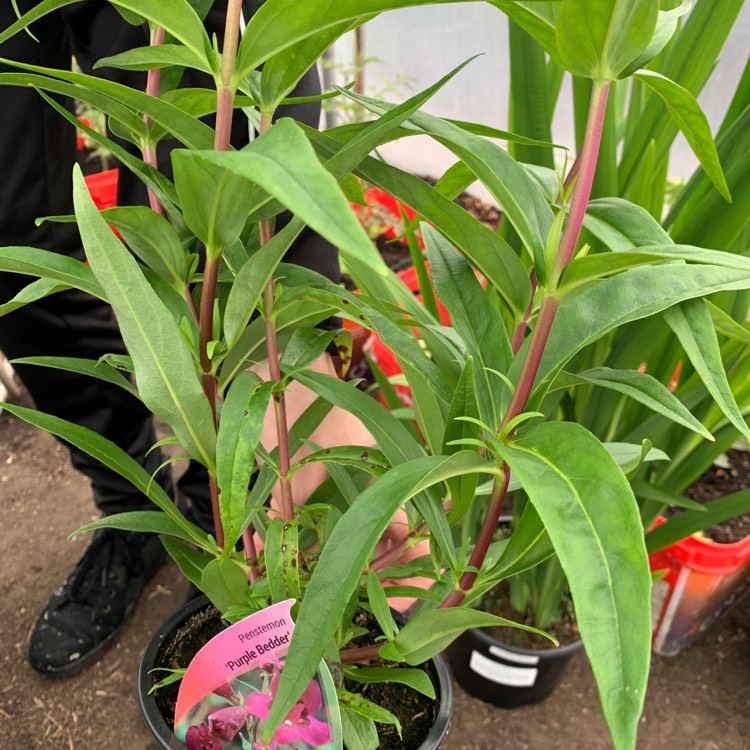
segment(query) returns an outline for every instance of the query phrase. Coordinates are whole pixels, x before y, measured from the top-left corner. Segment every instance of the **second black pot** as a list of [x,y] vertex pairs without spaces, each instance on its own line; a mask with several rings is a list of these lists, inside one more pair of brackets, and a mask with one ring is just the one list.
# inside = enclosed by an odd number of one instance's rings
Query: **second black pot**
[[470,629],[463,634],[447,649],[452,671],[459,684],[472,695],[486,702],[502,708],[513,708],[540,702],[552,693],[572,655],[583,645],[581,640],[554,649],[526,649],[508,645],[495,639],[480,629]]

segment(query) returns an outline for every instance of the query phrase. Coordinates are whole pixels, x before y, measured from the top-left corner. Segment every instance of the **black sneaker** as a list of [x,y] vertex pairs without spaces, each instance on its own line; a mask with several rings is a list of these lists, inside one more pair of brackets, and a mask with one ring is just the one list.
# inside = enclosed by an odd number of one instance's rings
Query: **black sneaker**
[[50,677],[66,677],[75,674],[97,659],[119,632],[131,612],[144,585],[165,560],[165,552],[157,535],[106,529],[95,531],[93,540],[72,573],[53,594],[35,626],[30,638],[28,656],[29,662],[34,669]]

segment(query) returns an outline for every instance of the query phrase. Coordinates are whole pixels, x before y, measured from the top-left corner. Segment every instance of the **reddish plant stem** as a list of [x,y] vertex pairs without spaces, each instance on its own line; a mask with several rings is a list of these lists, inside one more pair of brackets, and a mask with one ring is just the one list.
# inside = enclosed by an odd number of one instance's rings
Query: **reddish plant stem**
[[[593,88],[585,135],[578,161],[578,173],[571,209],[563,233],[555,260],[552,287],[553,291],[562,271],[572,259],[582,226],[596,168],[608,92],[610,87],[610,82],[595,81]],[[526,409],[539,368],[546,344],[559,304],[554,292],[545,292],[516,388],[498,432],[502,432],[509,423]],[[468,565],[477,569],[481,568],[498,522],[509,483],[510,468],[503,463],[503,481],[494,484],[486,515]],[[458,588],[451,592],[441,604],[441,608],[461,605],[478,575],[472,571],[465,571],[461,577]],[[507,437],[512,437],[512,430]]]
[[[147,78],[146,93],[151,96],[159,98],[160,72],[160,68],[155,68],[148,71]],[[142,148],[143,161],[154,169],[158,169],[157,160],[156,147],[149,142]],[[165,210],[150,188],[147,189],[150,208],[159,215],[165,216]],[[165,33],[163,28],[157,26],[153,31],[150,42],[150,46],[161,46],[164,42]],[[144,115],[143,119],[150,132],[150,130],[153,124],[152,120],[148,115]]]
[[534,308],[535,297],[537,286],[536,274],[533,268],[530,275],[531,289],[531,298],[523,319],[518,325],[512,335],[511,344],[513,355],[517,354],[524,340],[527,331],[530,318]]
[[370,569],[376,572],[385,568],[400,557],[407,549],[411,540],[415,538],[425,529],[426,525],[423,521],[417,527],[398,542],[373,560],[370,565]]
[[216,150],[224,151],[230,149],[230,140],[235,89],[232,85],[232,77],[234,70],[237,53],[240,30],[240,19],[242,8],[242,0],[228,0],[222,57],[221,84],[218,88],[217,101],[216,130],[214,146]]
[[242,536],[244,551],[244,557],[248,565],[248,580],[251,585],[259,578],[258,561],[258,555],[254,537],[254,531],[252,525],[243,531]]
[[379,650],[382,644],[375,644],[357,648],[348,649],[340,653],[341,664],[358,663],[363,663],[375,659],[379,657]]

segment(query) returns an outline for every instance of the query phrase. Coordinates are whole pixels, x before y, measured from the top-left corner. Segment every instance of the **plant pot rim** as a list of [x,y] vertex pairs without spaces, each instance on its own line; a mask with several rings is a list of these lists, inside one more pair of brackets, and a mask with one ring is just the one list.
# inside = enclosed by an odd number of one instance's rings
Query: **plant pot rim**
[[582,639],[578,638],[570,643],[548,648],[528,648],[509,644],[490,635],[481,628],[470,628],[471,633],[488,648],[494,646],[513,653],[524,656],[537,656],[545,659],[562,657],[580,649],[583,645]]
[[[736,542],[726,543],[691,535],[655,553],[660,554],[673,558],[686,565],[697,572],[718,575],[730,574],[743,564],[750,562],[750,535]],[[655,527],[664,523],[668,520],[660,515],[655,523]]]
[[[149,671],[155,663],[167,637],[180,625],[201,609],[210,603],[206,596],[202,595],[187,603],[171,615],[155,632],[148,642],[142,656],[138,672],[138,704],[143,719],[154,738],[166,742],[171,750],[184,750],[185,746],[172,734],[172,727],[166,722],[148,693],[153,684]],[[440,747],[448,731],[452,714],[453,690],[450,672],[444,659],[439,655],[429,660],[436,683],[437,692],[435,716],[432,727],[417,750],[434,750]],[[165,738],[165,727],[168,731]]]

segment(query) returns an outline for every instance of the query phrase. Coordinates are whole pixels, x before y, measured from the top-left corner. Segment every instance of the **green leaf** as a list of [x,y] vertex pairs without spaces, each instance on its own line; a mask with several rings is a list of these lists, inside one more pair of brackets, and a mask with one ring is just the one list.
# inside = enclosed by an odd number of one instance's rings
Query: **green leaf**
[[659,11],[655,30],[650,42],[644,51],[619,74],[621,78],[629,76],[639,69],[644,67],[658,55],[662,52],[674,35],[681,17],[688,13],[692,4],[692,0],[684,0],[678,7],[665,11]]
[[140,398],[137,389],[129,380],[104,360],[97,361],[70,357],[54,357],[40,356],[14,359],[12,364],[36,365],[58,369],[85,375],[113,384],[125,389],[136,398]]
[[[531,296],[531,287],[527,272],[522,263],[510,246],[489,229],[480,223],[450,199],[440,194],[424,180],[392,167],[376,159],[369,158],[364,160],[356,171],[358,176],[380,187],[416,210],[455,244],[490,282],[519,318],[523,316]],[[329,157],[342,147],[327,134],[307,129],[306,133],[316,147],[322,149]]]
[[638,57],[647,49],[656,28],[659,8],[659,0],[562,0],[557,23],[557,47],[565,66],[576,75],[601,80],[614,80]]
[[288,118],[282,118],[271,129],[240,152],[196,152],[193,158],[199,158],[225,168],[234,174],[256,183],[280,201],[305,223],[340,249],[344,258],[351,256],[366,263],[370,273],[382,276],[387,274],[386,267],[349,206],[335,178],[321,165],[312,148],[297,124]]
[[378,723],[395,725],[400,737],[401,733],[401,725],[397,717],[391,712],[357,693],[352,693],[340,687],[337,691],[338,698],[340,705],[366,718]]
[[100,59],[94,64],[94,69],[109,67],[127,70],[144,71],[172,66],[179,66],[203,71],[211,76],[213,72],[205,57],[199,56],[186,47],[173,44],[161,44],[163,45],[134,48],[118,54]]
[[704,300],[693,300],[681,304],[665,311],[664,316],[669,326],[678,338],[690,360],[708,390],[731,423],[746,437],[750,437],[750,430],[736,401],[725,372],[720,349],[711,317]]
[[736,321],[717,306],[706,300],[706,304],[714,326],[717,332],[723,335],[746,344],[750,344],[750,331],[746,325],[742,325]]
[[212,557],[203,553],[199,552],[193,547],[186,544],[172,537],[166,537],[162,536],[161,540],[164,547],[175,562],[184,576],[188,580],[200,589],[202,582],[203,571]]
[[556,0],[549,2],[538,2],[534,0],[527,2],[518,2],[506,0],[490,0],[490,4],[502,10],[512,21],[523,29],[538,42],[556,63],[563,65],[558,48],[556,34],[556,28],[559,4]]
[[276,517],[270,522],[265,539],[265,558],[267,569],[267,577],[271,592],[272,603],[276,603],[290,598],[301,599],[298,563],[299,549],[298,533],[299,525],[297,521],[284,521],[281,517]]
[[[750,288],[750,270],[744,271],[726,267],[674,264],[633,269],[597,283],[576,296],[564,298],[555,318],[537,376],[539,385],[556,375],[560,368],[578,351],[610,331],[628,322],[641,319],[662,311],[687,299],[703,296],[716,291]],[[732,259],[738,257],[727,253],[716,253]],[[516,366],[515,362],[510,374],[515,375]],[[677,258],[680,246],[675,246]],[[660,247],[659,252],[666,255]]]
[[677,515],[655,528],[646,535],[646,546],[649,553],[653,553],[693,534],[740,515],[750,512],[750,490],[745,489],[717,499],[704,504],[701,510],[694,510],[686,511]]
[[32,282],[19,291],[12,299],[0,305],[0,317],[24,306],[56,293],[70,288],[67,284],[63,284],[50,279],[39,279]]
[[491,303],[469,264],[456,249],[429,225],[423,224],[422,230],[435,284],[437,294],[450,313],[452,324],[477,364],[475,375],[478,402],[482,419],[493,426],[503,409],[503,400],[507,395],[504,385],[495,378],[488,380],[487,369],[506,372],[513,357],[509,338],[503,321],[496,307]]
[[342,731],[344,746],[348,750],[376,750],[381,745],[375,722],[342,705],[340,707],[341,715]]
[[194,524],[190,524],[193,533],[188,533],[183,526],[179,524],[171,517],[161,511],[131,511],[105,516],[77,529],[74,534],[95,530],[101,528],[110,528],[126,531],[145,532],[174,537],[190,544],[196,545],[196,540],[202,536],[204,540],[200,546],[208,552],[214,548],[207,534]]
[[644,439],[644,444],[638,445],[630,443],[616,442],[610,442],[602,443],[605,449],[619,467],[623,474],[629,475],[642,464],[644,460],[650,461],[668,461],[670,457],[661,450],[651,447],[650,441]]
[[[211,49],[207,34],[200,19],[190,4],[184,0],[171,0],[167,3],[155,4],[145,0],[113,0],[112,4],[119,8],[138,15],[165,29],[168,33],[180,41],[200,59],[206,59],[206,51]],[[22,16],[13,24],[0,34],[0,44],[19,31],[27,27],[33,22],[49,13],[76,2],[76,0],[44,0]]]
[[372,447],[350,445],[323,449],[314,452],[294,464],[292,472],[306,465],[319,462],[330,463],[347,466],[363,470],[375,476],[380,476],[390,468],[390,463],[382,452]]
[[[442,453],[447,456],[457,452],[460,448],[456,441],[479,437],[480,431],[477,423],[457,417],[468,417],[479,419],[479,409],[477,403],[474,375],[474,358],[468,357],[455,390],[446,422]],[[455,524],[465,516],[474,501],[477,479],[473,474],[459,478],[447,479],[451,500],[451,509],[449,515],[449,521],[451,525]]]
[[341,706],[341,715],[343,738],[347,750],[377,750],[380,744],[379,738],[376,727],[373,722],[345,706]]
[[28,247],[0,247],[0,271],[5,271],[34,276],[63,285],[79,289],[103,300],[107,299],[104,291],[96,279],[91,269],[81,261],[50,251]]
[[222,408],[220,425],[216,444],[217,466],[217,479],[220,491],[219,500],[224,536],[224,554],[233,549],[242,532],[249,481],[255,465],[254,454],[260,439],[267,408],[273,385],[269,383],[263,383],[257,375],[248,371],[239,374],[230,387]]
[[357,667],[346,665],[344,671],[346,678],[353,681],[371,684],[387,682],[406,685],[431,699],[435,698],[435,688],[428,674],[423,669],[412,669],[400,667]]
[[[328,642],[333,638],[350,597],[359,584],[362,570],[397,509],[407,500],[450,477],[478,471],[497,470],[496,465],[490,465],[474,453],[462,452],[450,457],[425,457],[397,466],[364,491],[336,525],[322,553],[301,605],[292,643],[267,725],[272,735],[274,727],[284,718],[312,677]],[[385,446],[377,442],[384,451]]]
[[554,639],[533,627],[514,622],[487,612],[460,607],[452,608],[435,609],[427,613],[415,615],[401,630],[393,643],[409,665],[420,664],[444,650],[457,637],[470,628],[498,626],[514,627],[549,638],[554,644]]
[[616,370],[606,367],[599,367],[574,375],[574,379],[600,386],[622,393],[643,404],[655,412],[678,424],[682,425],[712,441],[712,435],[662,383],[650,375],[633,370]]
[[642,207],[617,197],[609,197],[590,201],[587,207],[587,213],[584,222],[585,227],[610,249],[615,252],[638,249],[644,246],[672,244],[672,240],[657,221]]
[[636,733],[645,695],[650,659],[651,624],[649,610],[651,582],[638,508],[626,478],[599,441],[579,425],[568,423],[543,423],[530,427],[523,436],[499,451],[527,492],[546,528],[569,582],[581,635],[596,678],[604,712],[616,748],[634,748]]
[[388,640],[392,640],[396,636],[398,629],[389,606],[383,586],[374,570],[369,570],[367,577],[367,598],[373,613],[381,630]]
[[[494,198],[518,233],[532,257],[543,257],[545,242],[554,217],[544,195],[539,187],[522,166],[497,145],[486,139],[472,134],[442,119],[418,111],[408,119],[407,129],[421,133],[426,133],[448,148],[472,170]],[[377,113],[387,112],[393,105],[366,97],[347,92],[348,97]]]
[[135,366],[140,396],[149,409],[164,420],[173,429],[185,451],[213,471],[215,463],[215,430],[210,406],[201,386],[192,355],[173,317],[145,279],[134,259],[109,228],[95,207],[86,189],[80,169],[76,168],[74,175],[74,200],[82,238],[89,263],[99,282],[106,286],[110,303],[114,309],[125,344]]
[[201,578],[200,588],[220,612],[225,612],[230,606],[242,606],[246,600],[245,593],[248,587],[248,582],[245,574],[235,561],[223,557],[209,561],[203,570]]
[[689,91],[673,81],[658,73],[642,69],[634,76],[645,84],[663,100],[669,113],[682,132],[709,178],[716,188],[729,203],[732,199],[713,139],[708,121],[695,98]]
[[127,206],[107,209],[101,213],[105,220],[117,228],[126,244],[143,263],[168,281],[177,289],[181,291],[185,288],[188,268],[187,253],[174,229],[166,219],[148,208],[141,206]]
[[486,576],[493,580],[497,581],[533,567],[548,558],[555,552],[545,528],[533,503],[526,503],[520,518],[516,524],[505,548],[495,564],[491,567]]
[[93,431],[57,417],[20,406],[6,403],[3,408],[18,417],[76,446],[127,480],[148,498],[180,527],[190,535],[195,543],[201,545],[205,544],[205,533],[199,530],[191,523],[187,521],[161,486],[145,470],[142,466],[118,446]]

